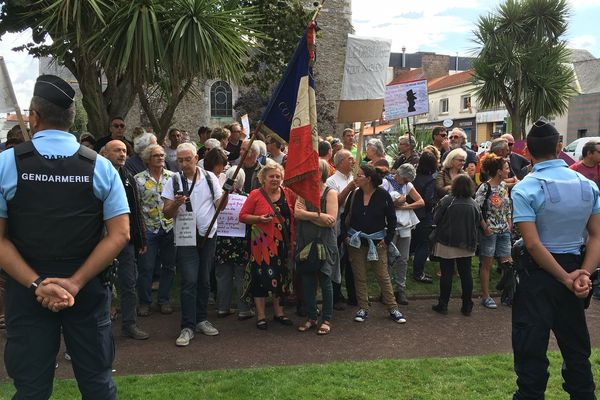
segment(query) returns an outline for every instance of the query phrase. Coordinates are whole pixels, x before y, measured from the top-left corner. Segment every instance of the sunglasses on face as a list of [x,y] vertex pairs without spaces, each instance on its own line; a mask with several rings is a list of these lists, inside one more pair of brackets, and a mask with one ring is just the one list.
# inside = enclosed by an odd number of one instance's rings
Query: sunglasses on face
[[456,136],[451,136],[450,139],[457,139],[461,138],[461,136],[455,135]]

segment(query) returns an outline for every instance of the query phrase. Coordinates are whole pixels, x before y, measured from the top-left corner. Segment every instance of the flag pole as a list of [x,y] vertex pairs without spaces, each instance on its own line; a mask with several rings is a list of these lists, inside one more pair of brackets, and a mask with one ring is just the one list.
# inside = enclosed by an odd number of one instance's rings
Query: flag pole
[[[242,155],[234,173],[233,176],[224,183],[223,188],[225,192],[221,198],[204,237],[201,246],[208,238],[208,236],[217,219],[219,214],[226,205],[228,196],[233,189],[233,184],[243,163],[255,140],[258,133],[261,129],[263,125],[263,121],[259,121],[249,140],[248,150]],[[326,0],[320,2],[314,2],[316,9],[310,22],[314,24]],[[263,115],[266,115],[267,113],[273,105],[269,101],[268,108]],[[272,98],[276,98],[279,94],[280,86],[277,92],[272,95]],[[291,63],[297,53],[295,50]],[[285,80],[285,74],[283,78]]]
[[250,136],[248,150],[243,153],[240,158],[240,161],[236,167],[233,176],[229,179],[227,179],[223,186],[224,192],[220,199],[210,223],[200,245],[202,247],[208,238],[209,234],[217,220],[219,213],[224,209],[226,205],[228,200],[228,196],[233,190],[233,185],[238,174],[243,165],[248,153],[249,153],[258,133],[262,127],[263,123],[264,122],[260,121],[257,126]]
[[360,166],[362,153],[362,146],[364,131],[365,125],[364,121],[361,121],[360,123],[359,136],[357,144],[356,159],[354,173],[355,175],[357,171]]
[[21,111],[17,102],[8,71],[5,64],[4,59],[1,55],[0,58],[0,66],[1,72],[5,81],[7,85],[8,92],[16,113],[19,125],[21,129],[24,140],[30,140],[30,136],[25,124]]

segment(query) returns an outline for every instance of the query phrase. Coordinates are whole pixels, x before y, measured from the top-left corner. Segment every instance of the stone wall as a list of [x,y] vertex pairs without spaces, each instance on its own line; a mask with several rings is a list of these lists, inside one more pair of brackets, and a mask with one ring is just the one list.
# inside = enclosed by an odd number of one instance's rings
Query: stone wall
[[587,130],[586,136],[600,136],[600,93],[593,93],[576,96],[570,100],[568,118],[568,134],[567,143],[577,138],[578,131],[583,129]]
[[423,70],[424,76],[428,79],[432,79],[448,75],[448,66],[449,56],[445,55],[440,55],[432,53],[431,54],[427,53],[428,54],[423,54],[421,63]]
[[[317,109],[327,109],[333,117],[333,121],[337,121],[337,114],[346,54],[347,33],[355,33],[351,23],[352,15],[351,0],[326,0],[317,20],[320,30],[317,36],[317,57],[314,72],[317,97]],[[334,134],[340,135],[346,125],[333,123],[323,120],[318,120],[318,130],[321,136],[325,136]],[[307,2],[308,7],[312,7],[312,2]]]

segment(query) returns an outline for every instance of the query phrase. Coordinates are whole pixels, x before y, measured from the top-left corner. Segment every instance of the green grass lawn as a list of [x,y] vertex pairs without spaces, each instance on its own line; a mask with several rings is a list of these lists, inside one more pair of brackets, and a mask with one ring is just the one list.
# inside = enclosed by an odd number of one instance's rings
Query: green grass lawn
[[[494,400],[510,399],[515,388],[515,376],[512,370],[512,354],[501,354],[474,357],[418,359],[412,360],[391,360],[333,363],[321,365],[312,364],[296,366],[174,373],[157,375],[116,377],[119,399],[160,399],[179,400],[202,399],[346,399],[350,400],[371,399]],[[554,352],[550,355],[550,377],[546,399],[564,399],[568,396],[561,389],[562,379],[560,373],[561,359],[558,353]],[[56,380],[53,399],[76,399],[80,396],[73,380]],[[593,349],[591,360],[595,377],[600,376],[600,349]],[[15,391],[10,383],[4,381],[0,386],[0,399],[9,399]]]

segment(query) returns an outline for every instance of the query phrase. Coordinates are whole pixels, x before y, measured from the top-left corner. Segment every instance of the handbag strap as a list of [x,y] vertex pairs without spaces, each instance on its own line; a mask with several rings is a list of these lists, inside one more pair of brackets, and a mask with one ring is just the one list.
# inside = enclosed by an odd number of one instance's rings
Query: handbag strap
[[[267,201],[269,205],[273,211],[276,217],[277,217],[284,227],[282,231],[286,248],[289,253],[290,249],[290,240],[288,231],[288,227],[280,213],[273,203],[268,195],[262,187],[259,190],[260,192]],[[285,194],[283,188],[280,188],[282,194],[285,198]]]
[[455,196],[452,196],[452,199],[450,203],[447,207],[444,208],[444,212],[441,217],[438,224],[436,225],[441,225],[445,220],[446,215],[449,208],[453,205],[456,198]]
[[349,206],[349,209],[345,219],[344,222],[346,229],[349,229],[350,225],[351,218],[354,201],[356,194],[356,193],[358,189],[355,189],[352,194]]

